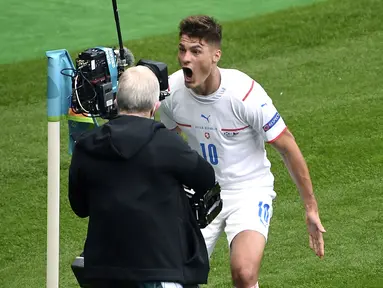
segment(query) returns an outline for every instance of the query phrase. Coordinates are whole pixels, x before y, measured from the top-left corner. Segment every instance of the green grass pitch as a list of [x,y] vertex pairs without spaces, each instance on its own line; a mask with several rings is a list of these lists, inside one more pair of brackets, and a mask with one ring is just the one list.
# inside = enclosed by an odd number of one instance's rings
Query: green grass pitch
[[[147,9],[142,1],[127,1],[121,5],[120,16],[127,29],[122,26],[122,31],[129,35],[127,44],[137,58],[150,58],[168,63],[170,72],[177,70],[176,56],[177,46],[176,26],[179,18],[189,13],[210,13],[225,21],[222,66],[238,68],[252,76],[265,87],[299,143],[309,165],[320,209],[322,222],[326,229],[325,240],[326,256],[321,261],[310,251],[304,219],[304,210],[296,189],[276,152],[268,148],[277,193],[269,238],[260,275],[260,288],[283,287],[318,288],[383,287],[383,221],[382,217],[383,165],[383,56],[383,0],[330,0],[261,15],[275,9],[278,3],[293,4],[310,4],[306,1],[272,1],[274,6],[266,6],[266,1],[259,1],[260,9],[255,9],[254,1],[243,0],[236,10],[224,9],[215,1],[205,7],[180,2],[179,14],[162,9],[166,16],[154,34],[153,25],[161,15],[159,2]],[[92,5],[97,1],[37,1],[29,2],[13,1],[0,0],[2,4],[1,23],[0,89],[1,125],[0,150],[0,287],[13,288],[40,288],[45,286],[46,257],[47,129],[46,104],[46,63],[44,52],[51,49],[67,48],[74,57],[80,50],[97,45],[115,45],[116,39],[111,5],[105,9],[105,15]],[[78,287],[70,268],[73,258],[81,251],[86,232],[87,220],[78,218],[71,212],[67,198],[67,171],[70,159],[67,153],[67,126],[62,122],[61,160],[60,279],[60,287]],[[225,288],[231,287],[227,244],[223,235],[214,253],[208,287]],[[58,14],[66,10],[62,17],[48,17],[49,12]],[[64,31],[61,23],[67,23],[69,31]],[[140,21],[146,22],[141,26],[132,24]],[[87,32],[82,38],[81,29]]]

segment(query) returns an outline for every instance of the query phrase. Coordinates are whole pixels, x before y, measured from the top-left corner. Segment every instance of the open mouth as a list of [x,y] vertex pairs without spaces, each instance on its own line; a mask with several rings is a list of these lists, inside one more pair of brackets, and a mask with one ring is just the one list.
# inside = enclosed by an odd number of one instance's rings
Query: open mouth
[[191,69],[187,67],[183,67],[182,69],[186,80],[190,80],[191,79],[193,75],[193,71]]

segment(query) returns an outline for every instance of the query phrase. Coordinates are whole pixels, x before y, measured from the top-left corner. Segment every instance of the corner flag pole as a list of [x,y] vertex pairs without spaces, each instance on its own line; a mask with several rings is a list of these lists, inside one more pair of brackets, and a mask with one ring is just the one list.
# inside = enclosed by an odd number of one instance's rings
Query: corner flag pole
[[64,72],[70,75],[74,68],[73,64],[67,51],[65,50],[56,50],[45,52],[48,59],[47,96],[48,132],[47,195],[47,255],[46,282],[47,288],[59,288],[59,261],[60,205],[60,121],[63,116],[67,115],[70,103],[71,87],[71,78],[62,74],[63,69],[69,69]]
[[60,205],[60,162],[60,121],[48,122],[48,177],[47,226],[47,271],[46,269],[47,277],[47,288],[59,288],[59,217]]

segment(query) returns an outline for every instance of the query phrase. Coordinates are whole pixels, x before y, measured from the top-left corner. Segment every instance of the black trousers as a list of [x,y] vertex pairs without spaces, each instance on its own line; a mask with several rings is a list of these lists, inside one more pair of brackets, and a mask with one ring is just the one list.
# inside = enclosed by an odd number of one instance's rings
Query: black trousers
[[[89,281],[89,284],[83,288],[143,288],[145,287],[143,284],[139,284],[135,282],[126,281],[120,280],[109,280],[105,279],[101,280],[102,279],[99,280]],[[153,288],[162,288],[161,284],[159,283],[154,283],[152,284],[146,284],[146,287]],[[199,285],[183,285],[183,288],[199,288]]]

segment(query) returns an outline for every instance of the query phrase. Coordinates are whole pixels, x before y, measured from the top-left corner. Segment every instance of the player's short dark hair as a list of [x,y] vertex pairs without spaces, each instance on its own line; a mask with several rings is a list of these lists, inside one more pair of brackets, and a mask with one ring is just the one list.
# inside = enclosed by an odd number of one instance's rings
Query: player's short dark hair
[[222,27],[217,21],[217,20],[212,17],[205,15],[194,15],[186,17],[182,20],[179,25],[179,37],[182,37],[182,35],[186,35],[192,38],[198,38],[205,41],[210,44],[216,45],[219,47],[221,46],[222,32]]

